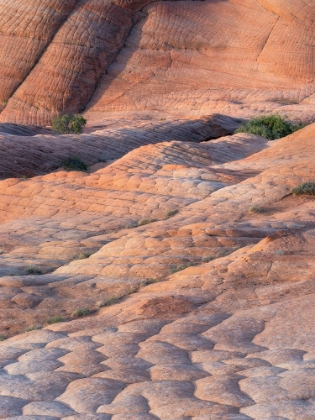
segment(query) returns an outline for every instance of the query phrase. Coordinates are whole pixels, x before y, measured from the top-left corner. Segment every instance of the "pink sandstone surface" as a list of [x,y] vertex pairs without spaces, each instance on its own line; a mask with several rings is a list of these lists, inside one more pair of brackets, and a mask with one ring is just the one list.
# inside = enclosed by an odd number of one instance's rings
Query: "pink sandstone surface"
[[[311,419],[315,414],[313,373],[314,365],[314,198],[290,195],[291,188],[310,179],[312,174],[315,139],[314,124],[287,138],[272,142],[251,135],[241,134],[198,144],[177,141],[142,146],[96,172],[86,173],[60,171],[28,180],[11,178],[1,182],[1,235],[2,239],[0,324],[5,334],[14,336],[0,344],[0,354],[3,373],[0,378],[0,403],[3,419],[199,419]],[[45,320],[58,314],[67,321],[18,335],[24,329],[45,324]],[[91,316],[74,320],[72,313],[80,307],[92,310]],[[31,267],[39,269],[42,274],[37,276],[26,271]],[[250,212],[251,206],[260,206],[261,213]]]
[[164,114],[200,116],[215,112],[244,117],[259,113],[277,111],[296,119],[313,120],[315,87],[313,54],[315,6],[311,0],[287,1],[272,0],[168,1],[135,0],[129,1],[90,0],[44,1],[32,0],[14,1],[3,0],[0,4],[1,40],[5,47],[0,54],[0,77],[3,82],[0,87],[1,121],[25,124],[50,124],[51,118],[61,112],[77,112],[85,109],[91,124],[102,121],[105,113],[119,119],[122,112],[136,113],[158,112]]
[[[315,267],[315,197],[292,195],[292,187],[314,180],[315,123],[285,138],[274,141],[248,134],[232,134],[243,118],[262,113],[280,112],[296,120],[313,121],[314,70],[313,63],[315,5],[309,0],[104,1],[0,0],[1,43],[6,47],[0,51],[1,109],[0,122],[0,338],[0,395],[0,420],[313,420],[315,416],[315,343],[314,339]],[[84,110],[90,124],[82,135],[56,135],[46,128],[54,114]],[[63,161],[76,155],[90,166],[86,172],[63,170]],[[87,316],[78,317],[77,309],[89,309]],[[64,322],[49,324],[50,318],[60,316]]]

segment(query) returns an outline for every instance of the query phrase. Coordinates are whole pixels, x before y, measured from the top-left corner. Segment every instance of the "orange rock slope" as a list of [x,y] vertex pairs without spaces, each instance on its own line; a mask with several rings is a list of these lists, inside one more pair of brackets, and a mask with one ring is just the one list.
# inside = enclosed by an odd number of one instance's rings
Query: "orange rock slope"
[[[29,179],[8,179],[0,183],[1,205],[1,297],[0,324],[4,335],[8,336],[26,330],[35,330],[9,338],[0,345],[2,372],[0,379],[1,418],[8,419],[120,420],[141,419],[184,420],[312,419],[315,415],[313,370],[315,359],[313,337],[315,285],[314,280],[314,197],[290,195],[291,188],[314,178],[315,125],[312,125],[284,139],[272,142],[250,135],[237,135],[199,144],[176,141],[143,146],[109,165],[92,173],[58,172]],[[76,319],[79,308],[91,310],[89,316]],[[62,317],[66,322],[46,325],[52,316]]]
[[[0,420],[309,420],[315,418],[315,354],[314,350],[315,256],[315,195],[294,196],[291,189],[305,182],[314,181],[315,123],[281,140],[271,141],[249,134],[232,134],[243,119],[258,113],[279,112],[297,120],[313,120],[314,70],[313,57],[315,5],[309,0],[208,0],[204,1],[94,0],[0,0],[1,43],[0,60],[0,295]],[[81,136],[53,134],[46,126],[58,113],[84,111],[90,125]],[[68,158],[84,161],[89,168],[84,172],[64,170]]]
[[131,1],[88,0],[46,1],[31,0],[19,1],[1,1],[0,7],[2,48],[0,54],[0,77],[3,82],[0,87],[1,121],[29,124],[49,124],[52,117],[61,112],[76,112],[85,110],[90,122],[97,123],[110,112],[114,118],[121,118],[120,112],[153,112],[195,115],[204,115],[215,112],[244,117],[258,113],[275,111],[284,113],[296,119],[313,120],[314,70],[313,55],[315,6],[311,0],[290,1],[286,0],[166,1],[135,0]]

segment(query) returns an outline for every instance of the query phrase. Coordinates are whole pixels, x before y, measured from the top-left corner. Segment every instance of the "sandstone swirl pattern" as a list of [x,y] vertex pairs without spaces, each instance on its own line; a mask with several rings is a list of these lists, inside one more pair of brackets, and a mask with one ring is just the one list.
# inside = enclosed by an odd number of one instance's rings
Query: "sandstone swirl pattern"
[[233,116],[244,116],[264,112],[278,111],[298,119],[312,119],[314,112],[314,25],[315,10],[312,1],[245,0],[211,1],[120,1],[116,0],[18,1],[1,0],[0,5],[2,50],[0,54],[0,76],[4,83],[0,86],[1,121],[37,125],[50,123],[52,117],[60,112],[69,111],[76,112],[86,110],[90,121],[99,122],[104,114],[113,113],[113,117],[120,118],[116,112],[154,111],[198,115],[220,112]]
[[[0,0],[1,42],[0,59],[0,239],[0,336],[8,338],[0,344],[0,420],[313,420],[315,416],[315,346],[314,335],[315,267],[315,221],[314,196],[292,196],[291,189],[303,182],[314,181],[315,124],[284,139],[269,143],[265,138],[244,134],[231,135],[243,117],[277,110],[295,119],[312,120],[314,112],[314,28],[315,6],[311,0],[207,0],[203,1],[89,0]],[[58,112],[84,110],[90,125],[82,136],[56,136],[45,127]],[[88,163],[88,172],[67,172],[60,167],[65,159],[76,155]],[[74,320],[73,312],[79,308],[90,308],[92,315]],[[60,315],[66,321],[47,326],[47,318]]]
[[[70,321],[12,337],[0,344],[1,371],[0,380],[0,419],[84,420],[188,420],[312,419],[315,415],[314,355],[314,222],[314,198],[290,196],[290,188],[314,177],[314,125],[285,139],[269,143],[263,138],[246,135],[238,135],[198,144],[177,141],[144,146],[131,152],[108,166],[90,174],[58,172],[29,179],[8,179],[0,183],[2,255],[1,260],[1,328],[8,334],[41,322],[49,316],[60,314]],[[89,318],[71,321],[70,313],[81,305],[99,311]],[[100,310],[96,303],[112,297],[121,298],[115,305]],[[41,268],[43,275],[33,275],[24,271],[29,266]],[[260,206],[262,213],[249,212],[251,206]],[[88,258],[81,258],[82,251],[92,255]]]

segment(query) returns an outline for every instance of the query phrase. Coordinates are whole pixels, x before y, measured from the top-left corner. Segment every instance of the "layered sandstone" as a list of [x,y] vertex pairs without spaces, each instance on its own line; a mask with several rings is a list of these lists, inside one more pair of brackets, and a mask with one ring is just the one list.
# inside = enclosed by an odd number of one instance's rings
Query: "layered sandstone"
[[[0,420],[306,420],[315,419],[314,347],[315,255],[315,225],[314,196],[294,196],[291,189],[306,181],[314,181],[315,124],[309,126],[284,139],[274,141],[248,134],[231,135],[243,119],[258,113],[279,112],[299,121],[313,119],[314,69],[313,59],[315,6],[312,1],[256,0],[155,1],[143,0],[43,0],[14,1],[0,0],[1,43],[0,73],[0,229]],[[85,109],[90,124],[82,136],[58,135],[37,125],[48,125],[53,116],[66,111],[77,112]],[[88,164],[87,172],[67,171],[62,167],[67,159],[76,157]]]
[[122,111],[130,113],[159,111],[163,115],[203,115],[215,112],[244,117],[263,112],[280,112],[295,119],[312,120],[314,111],[314,64],[312,59],[314,44],[314,29],[312,24],[315,14],[314,6],[311,1],[292,1],[280,2],[275,0],[181,1],[152,2],[148,0],[121,2],[90,0],[86,1],[46,2],[44,6],[36,0],[23,3],[23,12],[15,22],[14,17],[22,5],[4,1],[0,5],[4,30],[2,36],[5,47],[0,55],[2,86],[2,106],[1,121],[28,124],[49,124],[52,117],[61,112],[78,112],[87,109],[86,114],[91,124],[98,124],[111,113],[113,118],[119,119]]
[[[259,137],[241,134],[198,144],[177,141],[144,146],[131,152],[108,166],[91,173],[59,172],[26,180],[10,179],[0,182],[2,251],[1,260],[1,328],[7,337],[25,328],[44,324],[49,317],[59,315],[68,321],[12,337],[0,344],[0,353],[3,370],[0,382],[0,400],[3,419],[34,418],[77,420],[138,419],[184,420],[188,418],[200,420],[305,419],[313,418],[315,390],[312,375],[314,364],[314,345],[312,338],[314,311],[314,198],[290,195],[292,187],[314,178],[313,160],[315,131],[313,125],[282,140],[271,142]],[[74,320],[72,312],[80,306],[94,311],[86,318]],[[28,272],[29,267],[40,269],[42,274]],[[254,205],[260,212],[250,211]]]

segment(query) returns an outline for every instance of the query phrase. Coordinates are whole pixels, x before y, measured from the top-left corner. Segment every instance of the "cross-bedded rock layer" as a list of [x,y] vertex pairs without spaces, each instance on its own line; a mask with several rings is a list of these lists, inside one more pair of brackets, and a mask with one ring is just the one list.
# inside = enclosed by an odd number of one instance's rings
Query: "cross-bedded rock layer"
[[[232,118],[274,111],[282,112],[295,119],[313,119],[314,69],[313,59],[315,6],[311,0],[216,0],[196,1],[0,0],[1,41],[0,62],[1,98],[0,151],[0,327],[0,355],[0,420],[309,420],[315,418],[314,283],[315,216],[313,196],[295,196],[290,193],[293,187],[314,179],[315,125],[310,126],[285,139],[269,143],[265,138],[244,134],[220,137],[232,133],[240,121]],[[82,136],[57,136],[44,129],[14,124],[46,124],[59,112],[85,109],[90,126]],[[53,171],[74,155],[89,164],[88,172]],[[82,308],[91,311],[87,317],[75,319]],[[55,316],[63,317],[65,322],[48,325]],[[230,116],[214,115],[216,111]]]
[[119,119],[122,112],[166,112],[175,115],[203,115],[216,112],[243,117],[263,112],[281,112],[295,119],[312,120],[314,111],[314,65],[313,58],[315,9],[311,0],[287,1],[270,0],[182,1],[154,1],[146,0],[122,1],[116,0],[20,1],[2,0],[0,6],[2,47],[0,54],[0,78],[3,82],[0,87],[1,121],[25,124],[49,124],[52,117],[61,112],[77,112],[86,109],[91,124],[98,123],[111,111],[113,118]]
[[[263,138],[240,134],[199,144],[177,141],[147,145],[134,150],[104,168],[91,173],[67,173],[62,171],[26,180],[10,179],[0,182],[2,251],[0,280],[1,288],[0,324],[5,336],[25,328],[43,324],[48,317],[60,315],[67,321],[13,337],[1,343],[0,407],[2,419],[125,420],[228,420],[271,419],[308,420],[315,416],[313,370],[315,361],[313,337],[315,284],[314,279],[314,199],[310,196],[300,197],[289,194],[293,186],[314,179],[314,124],[283,140],[268,142]],[[95,312],[87,318],[73,320],[71,313],[80,307],[88,308]],[[29,268],[40,270],[43,274],[33,275]]]

